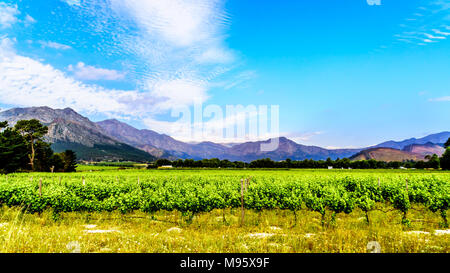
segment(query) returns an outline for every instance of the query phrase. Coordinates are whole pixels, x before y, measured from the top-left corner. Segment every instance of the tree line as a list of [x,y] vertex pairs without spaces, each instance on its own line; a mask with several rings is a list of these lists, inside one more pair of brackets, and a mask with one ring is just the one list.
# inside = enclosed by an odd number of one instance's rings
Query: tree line
[[7,121],[0,122],[0,173],[9,173],[19,171],[59,172],[76,172],[76,154],[71,150],[67,150],[61,153],[55,153],[51,148],[51,143],[44,142],[44,137],[48,131],[48,127],[43,125],[36,119],[29,120],[20,120],[11,128]]
[[155,168],[165,166],[192,168],[306,168],[310,169],[331,167],[335,168],[354,169],[396,169],[400,168],[431,169],[437,169],[441,168],[445,170],[450,170],[450,137],[443,147],[447,148],[441,158],[436,155],[426,155],[425,160],[415,161],[393,161],[389,162],[374,160],[375,159],[352,161],[347,158],[333,160],[329,158],[326,160],[317,160],[307,159],[299,161],[288,159],[281,161],[274,161],[269,158],[255,160],[249,163],[240,161],[221,160],[217,158],[197,160],[189,159],[184,160],[180,159],[172,161],[167,159],[158,159],[155,163],[149,164],[149,168]]

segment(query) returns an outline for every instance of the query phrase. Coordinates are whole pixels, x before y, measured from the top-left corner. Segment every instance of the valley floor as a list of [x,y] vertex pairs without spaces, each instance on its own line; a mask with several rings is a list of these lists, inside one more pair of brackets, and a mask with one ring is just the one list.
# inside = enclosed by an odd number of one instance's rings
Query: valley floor
[[118,212],[107,212],[87,213],[83,212],[63,213],[55,221],[50,210],[39,214],[23,214],[19,208],[9,208],[3,205],[0,209],[0,252],[20,253],[41,252],[62,253],[73,252],[92,253],[105,252],[188,253],[192,252],[205,253],[213,252],[226,253],[261,253],[272,252],[295,253],[332,253],[351,252],[364,253],[378,250],[383,253],[432,253],[437,252],[450,253],[450,230],[440,227],[441,218],[438,213],[433,213],[421,207],[414,207],[408,214],[412,226],[408,227],[401,224],[401,214],[397,211],[386,212],[376,211],[370,212],[371,225],[366,224],[364,213],[358,209],[348,215],[340,213],[333,224],[328,218],[322,226],[320,214],[305,210],[297,211],[297,220],[292,211],[274,210],[258,212],[246,210],[244,226],[240,226],[240,210],[236,209],[217,210],[207,213],[201,213],[190,219],[176,211],[170,212],[161,211],[152,215],[139,212],[135,212],[124,215]]

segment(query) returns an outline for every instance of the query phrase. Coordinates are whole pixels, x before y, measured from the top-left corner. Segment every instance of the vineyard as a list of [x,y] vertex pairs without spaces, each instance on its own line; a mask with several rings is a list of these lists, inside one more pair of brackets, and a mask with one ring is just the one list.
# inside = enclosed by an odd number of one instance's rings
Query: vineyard
[[24,212],[33,214],[51,210],[56,220],[61,213],[74,212],[107,212],[118,211],[125,214],[137,211],[151,214],[160,211],[178,211],[191,220],[196,215],[218,209],[222,209],[226,220],[225,209],[234,209],[241,210],[241,224],[245,222],[245,211],[279,210],[292,211],[292,218],[304,210],[316,212],[324,226],[327,220],[332,223],[339,214],[350,214],[357,209],[364,212],[367,224],[371,223],[371,212],[377,210],[398,210],[402,215],[401,223],[407,226],[411,224],[407,213],[416,206],[440,215],[442,227],[448,227],[447,213],[450,201],[450,173],[446,172],[387,172],[329,171],[236,171],[166,170],[162,171],[136,170],[81,172],[73,174],[43,174],[45,173],[3,175],[0,179],[0,206],[19,207]]

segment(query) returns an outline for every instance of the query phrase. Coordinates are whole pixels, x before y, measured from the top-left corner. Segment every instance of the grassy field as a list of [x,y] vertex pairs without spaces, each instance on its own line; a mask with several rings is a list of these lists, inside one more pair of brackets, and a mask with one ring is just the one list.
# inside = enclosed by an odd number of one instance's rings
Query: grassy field
[[[328,212],[324,223],[322,215],[303,206],[297,212],[277,208],[257,210],[245,209],[245,222],[241,225],[241,211],[239,207],[230,207],[197,213],[190,217],[177,210],[161,210],[148,213],[137,210],[123,214],[118,211],[92,211],[60,212],[56,218],[51,208],[39,213],[32,214],[22,211],[24,207],[1,204],[0,213],[0,252],[202,252],[236,253],[273,252],[304,253],[313,252],[355,252],[362,253],[371,251],[370,244],[380,245],[380,252],[443,252],[450,253],[450,231],[443,226],[439,212],[432,212],[425,205],[412,203],[408,213],[409,225],[402,224],[403,213],[389,204],[381,203],[369,212],[370,224],[366,220],[366,214],[357,207],[350,213],[337,213],[334,220]],[[240,179],[250,177],[257,182],[269,179],[267,183],[282,184],[288,181],[304,181],[349,178],[366,179],[370,181],[380,178],[381,182],[409,179],[412,192],[415,181],[422,179],[434,179],[443,183],[450,183],[450,173],[438,171],[396,170],[194,170],[142,170],[130,169],[120,170],[116,167],[87,167],[80,168],[80,172],[69,174],[15,174],[0,177],[0,186],[9,183],[28,183],[32,179],[36,184],[41,178],[44,182],[43,197],[51,184],[68,182],[79,183],[84,179],[86,184],[96,183],[95,179],[101,176],[105,183],[128,183],[139,180],[143,184],[161,180],[182,183],[193,179],[210,180],[239,185]]]

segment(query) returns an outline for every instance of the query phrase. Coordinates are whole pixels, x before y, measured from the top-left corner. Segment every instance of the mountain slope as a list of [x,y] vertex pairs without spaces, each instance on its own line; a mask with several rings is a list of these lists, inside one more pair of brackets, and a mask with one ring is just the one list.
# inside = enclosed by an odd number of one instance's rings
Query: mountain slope
[[[158,133],[148,129],[139,130],[125,123],[112,119],[95,123],[80,115],[70,108],[62,109],[52,109],[48,107],[32,107],[30,108],[16,108],[0,112],[0,120],[8,120],[11,125],[19,120],[37,118],[49,127],[49,132],[45,138],[53,143],[52,147],[57,151],[72,149],[76,151],[79,158],[89,160],[121,160],[144,161],[152,160],[158,157],[173,159],[179,158],[184,159],[189,158],[194,159],[215,158],[249,162],[256,159],[269,158],[276,161],[287,159],[298,160],[310,159],[319,160],[342,158],[372,158],[389,161],[396,160],[422,159],[426,155],[435,153],[440,155],[444,149],[438,144],[445,142],[450,136],[450,132],[444,132],[427,136],[419,139],[413,138],[402,141],[388,141],[370,148],[376,150],[352,149],[327,149],[315,146],[308,146],[299,144],[284,137],[279,137],[279,147],[273,151],[261,151],[261,144],[267,143],[272,140],[241,143],[219,144],[211,142],[187,143],[177,140],[167,135]],[[377,150],[375,148],[391,148]]]
[[169,156],[164,149],[160,149],[154,146],[151,141],[145,141],[147,140],[151,140],[160,136],[157,133],[149,130],[139,130],[125,123],[118,121],[114,119],[110,119],[96,123],[102,133],[110,137],[127,144],[147,152],[151,154],[156,157],[162,157]]
[[320,147],[300,145],[284,137],[279,138],[279,146],[275,151],[267,152],[263,152],[260,148],[262,143],[267,143],[271,140],[263,141],[249,142],[238,144],[228,145],[224,145],[211,142],[204,142],[193,144],[186,143],[176,140],[169,136],[145,129],[139,130],[125,123],[115,120],[107,120],[96,123],[102,128],[102,132],[111,137],[138,148],[143,149],[148,146],[163,150],[174,157],[181,158],[191,158],[195,159],[212,158],[227,159],[233,161],[250,161],[269,157],[273,160],[282,160],[289,158],[294,160],[313,159],[325,159],[329,157],[333,159],[340,157],[348,157],[360,151],[360,149],[351,149],[329,150]]
[[360,151],[360,149],[342,149],[330,150],[315,146],[306,146],[297,143],[284,137],[279,137],[279,144],[277,150],[266,152],[261,151],[261,144],[268,143],[273,140],[250,142],[232,146],[229,150],[229,154],[234,158],[243,158],[247,161],[264,158],[270,158],[275,161],[284,160],[288,158],[295,160],[311,159],[318,160],[323,160],[329,157],[333,159],[347,157],[348,157]]
[[380,161],[384,161],[388,162],[393,161],[400,161],[400,162],[408,160],[412,160],[416,161],[425,159],[422,155],[418,154],[391,148],[386,148],[380,147],[382,148],[372,148],[364,150],[350,157],[350,160],[365,160],[374,159]]
[[379,147],[392,148],[401,150],[407,146],[409,145],[418,144],[424,144],[428,143],[441,144],[445,143],[450,137],[450,132],[442,132],[440,133],[432,134],[419,139],[413,138],[401,141],[389,141],[381,143],[375,146],[374,147],[374,148]]
[[428,142],[429,143],[421,144],[412,144],[405,147],[401,150],[413,153],[422,155],[423,156],[437,154],[435,155],[441,156],[445,151],[444,147],[439,145]]
[[6,120],[11,126],[20,120],[38,119],[49,128],[48,133],[44,139],[52,143],[52,147],[56,152],[60,152],[66,149],[73,149],[77,154],[77,158],[83,160],[123,160],[146,161],[152,160],[155,158],[147,153],[129,145],[120,142],[110,137],[103,134],[99,126],[85,117],[80,115],[70,108],[62,109],[54,109],[47,107],[33,107],[29,108],[16,108],[0,112],[0,120]]
[[148,150],[155,149],[159,152],[159,157],[166,157],[169,155],[178,158],[189,158],[198,159],[218,157],[219,159],[224,154],[227,148],[222,145],[210,142],[204,142],[196,144],[189,144],[176,140],[169,136],[164,134],[160,134],[154,131],[145,129],[139,130],[127,124],[114,119],[98,122],[97,124],[101,129],[103,133],[109,136],[140,149],[148,151]]

